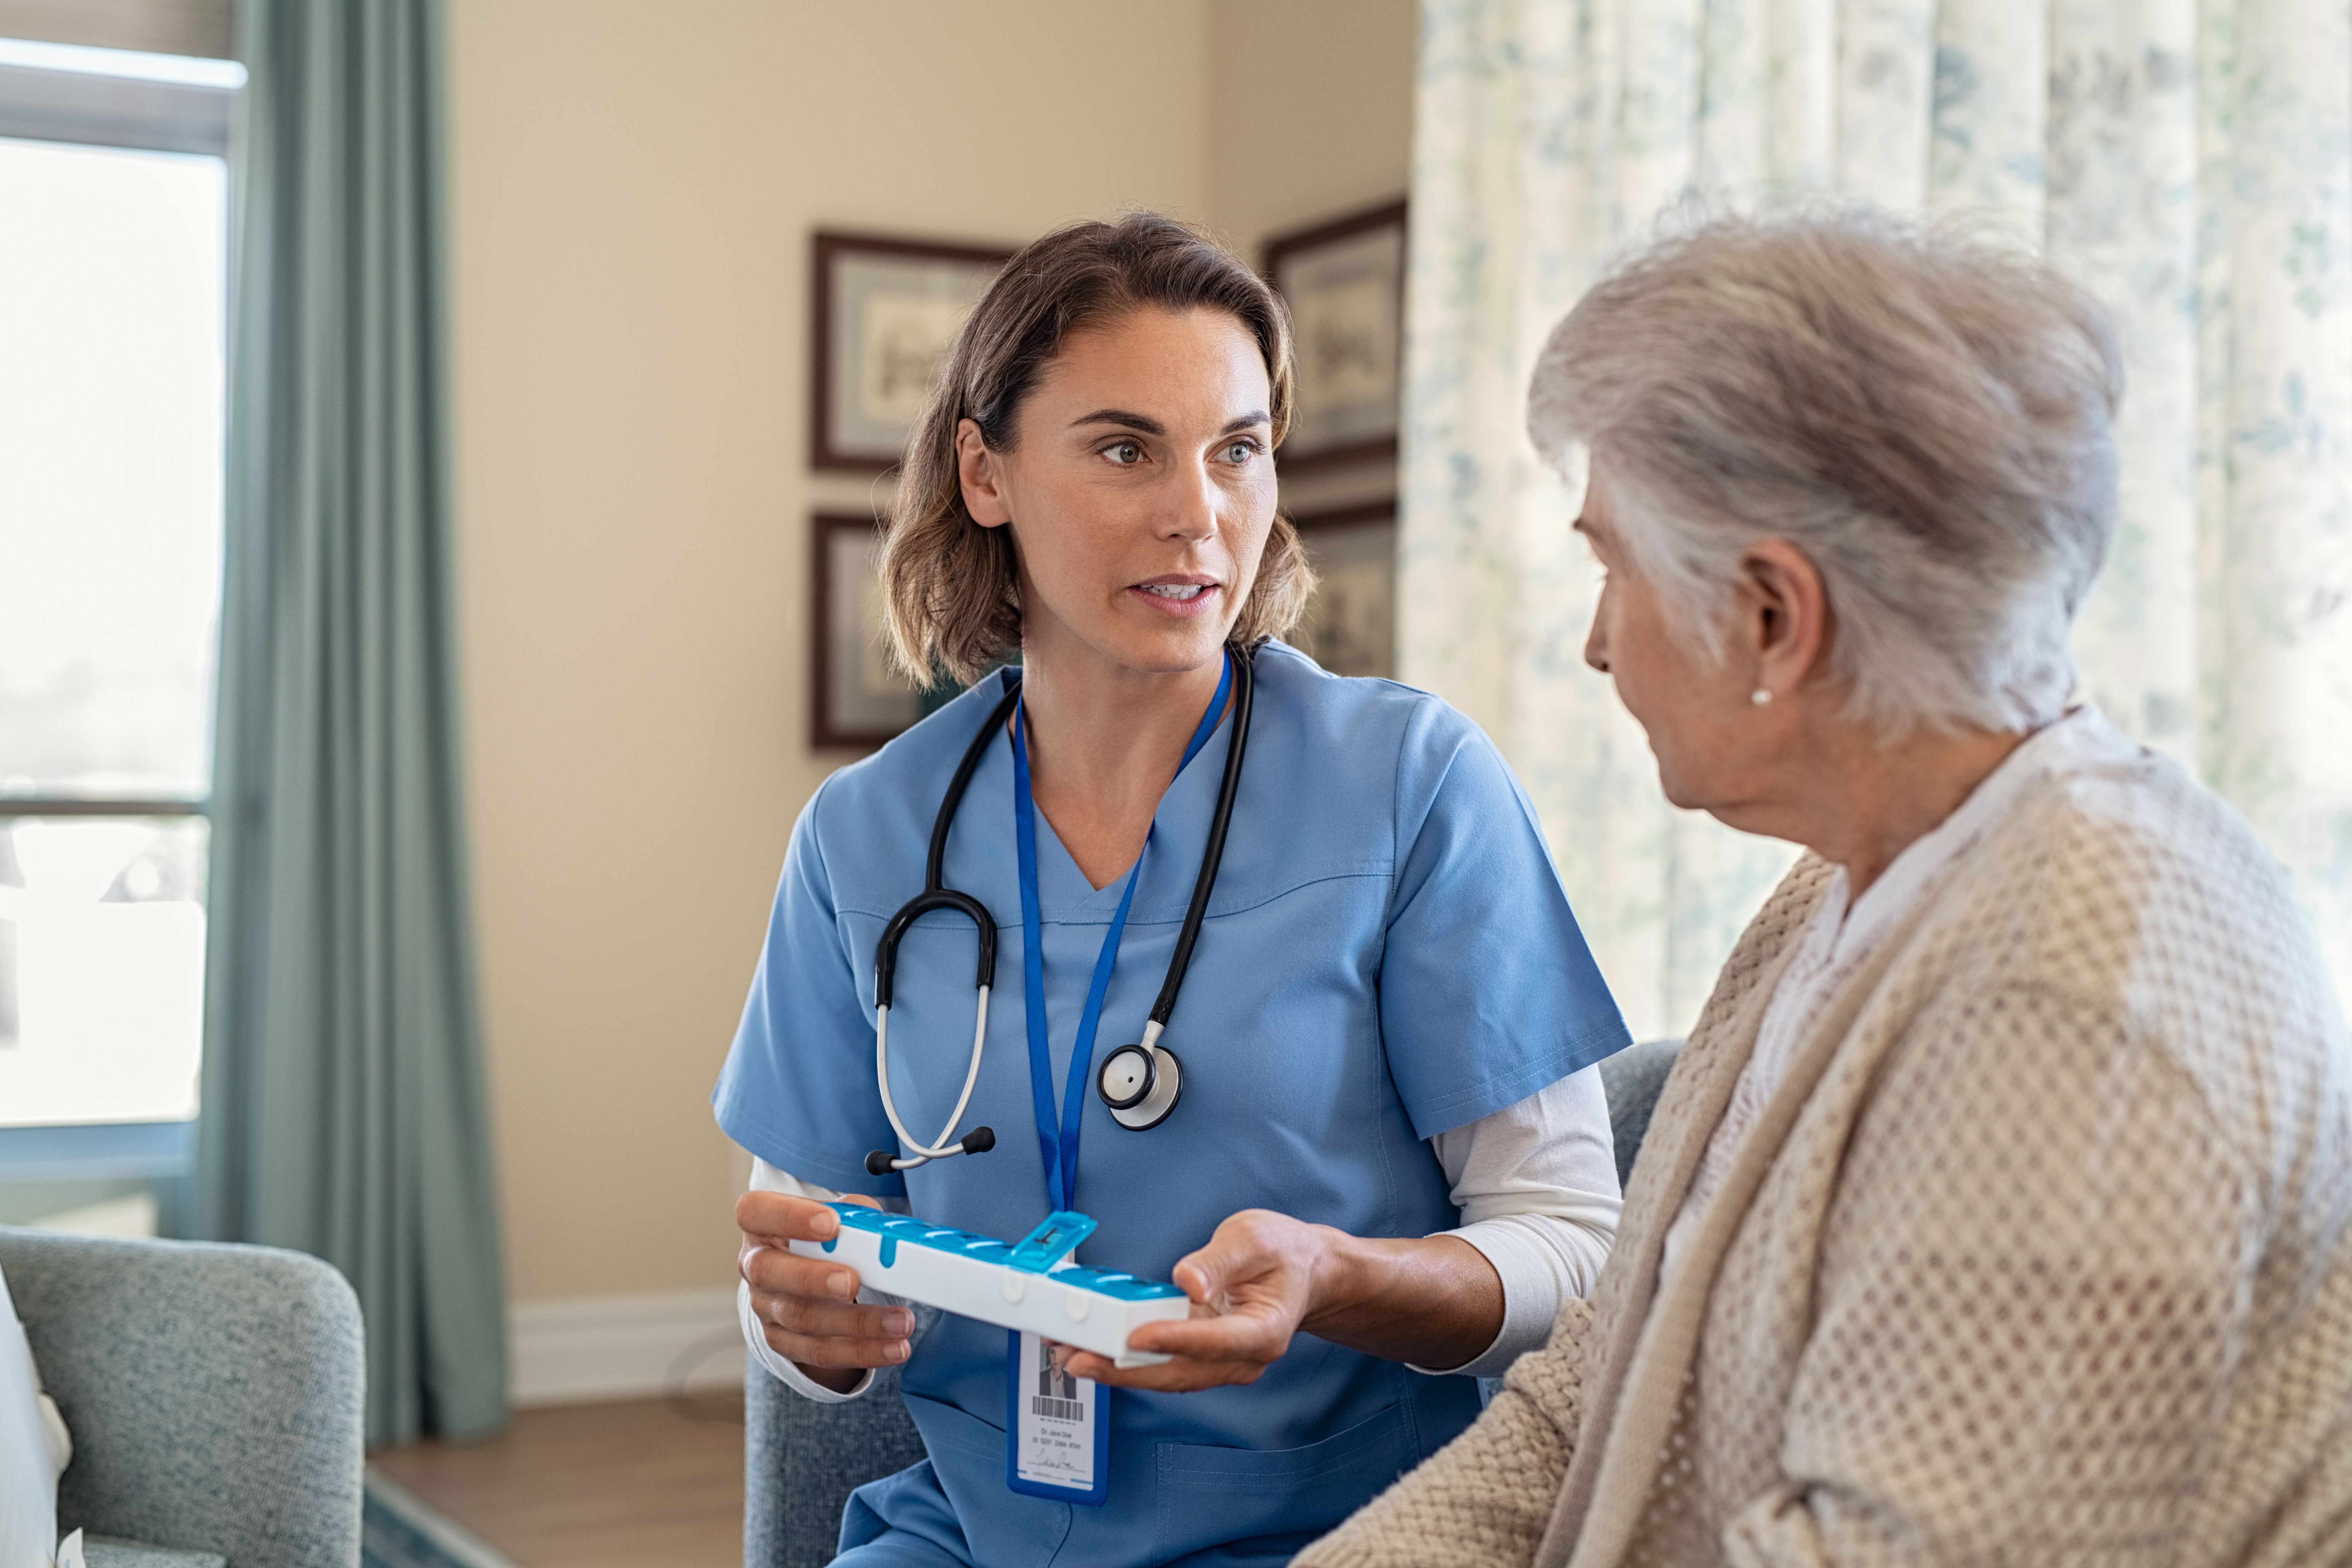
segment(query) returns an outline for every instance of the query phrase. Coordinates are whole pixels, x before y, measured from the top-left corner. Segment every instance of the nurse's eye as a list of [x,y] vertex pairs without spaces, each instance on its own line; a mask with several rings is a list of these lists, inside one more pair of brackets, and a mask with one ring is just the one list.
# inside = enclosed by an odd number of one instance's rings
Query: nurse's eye
[[1228,445],[1223,451],[1223,460],[1236,466],[1245,466],[1259,452],[1256,442],[1246,440],[1237,440]]
[[1103,455],[1118,466],[1137,466],[1142,461],[1145,454],[1140,443],[1133,440],[1122,440],[1114,443],[1103,449]]

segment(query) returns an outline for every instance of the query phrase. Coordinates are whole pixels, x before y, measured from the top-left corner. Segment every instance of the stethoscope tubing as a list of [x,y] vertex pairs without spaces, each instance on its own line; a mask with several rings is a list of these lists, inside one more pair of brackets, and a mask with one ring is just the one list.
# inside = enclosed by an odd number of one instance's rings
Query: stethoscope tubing
[[944,857],[955,811],[992,739],[1005,725],[1020,698],[1020,681],[1016,677],[969,745],[950,782],[935,821],[929,849],[925,889],[898,910],[888,922],[877,944],[876,965],[876,1006],[886,1010],[892,1002],[897,952],[905,931],[921,915],[940,908],[963,913],[975,926],[979,939],[978,984],[982,990],[992,986],[996,952],[996,929],[992,915],[975,899],[943,886]]
[[979,986],[975,1037],[966,1077],[958,1101],[940,1131],[936,1145],[925,1145],[908,1131],[896,1109],[889,1085],[887,1068],[887,1005],[877,1006],[877,1075],[886,1115],[900,1140],[920,1156],[919,1163],[965,1152],[950,1138],[962,1118],[975,1088],[985,1037],[991,985]]
[[1148,1018],[1160,1027],[1152,1035],[1154,1042],[1169,1022],[1194,950],[1218,874],[1231,822],[1250,732],[1254,701],[1254,666],[1250,652],[1234,647],[1231,651],[1235,674],[1231,741],[1202,864],[1162,986]]

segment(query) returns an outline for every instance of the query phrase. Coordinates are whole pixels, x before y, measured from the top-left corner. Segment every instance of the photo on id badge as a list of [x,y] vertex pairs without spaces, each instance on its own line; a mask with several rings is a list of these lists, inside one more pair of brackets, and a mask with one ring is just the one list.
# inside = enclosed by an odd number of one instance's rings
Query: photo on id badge
[[1057,1343],[1031,1331],[1009,1331],[1007,1485],[1017,1493],[1098,1507],[1108,1495],[1108,1389],[1057,1366],[1052,1354]]

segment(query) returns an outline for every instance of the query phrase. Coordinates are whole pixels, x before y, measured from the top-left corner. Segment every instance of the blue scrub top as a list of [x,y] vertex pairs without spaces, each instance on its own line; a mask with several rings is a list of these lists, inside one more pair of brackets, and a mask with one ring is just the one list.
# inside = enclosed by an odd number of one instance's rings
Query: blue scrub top
[[[1460,1223],[1429,1139],[1514,1104],[1627,1045],[1629,1035],[1580,932],[1525,795],[1485,735],[1439,699],[1390,681],[1336,678],[1278,642],[1258,651],[1255,721],[1221,874],[1164,1043],[1185,1067],[1181,1102],[1158,1129],[1123,1130],[1087,1086],[1076,1206],[1101,1223],[1078,1256],[1087,1264],[1162,1280],[1234,1211],[1262,1206],[1363,1237],[1420,1237]],[[1012,1239],[1027,1233],[1049,1209],[1029,1080],[1010,744],[992,746],[974,774],[949,841],[945,882],[981,900],[1000,927],[984,1060],[965,1122],[996,1130],[995,1151],[875,1178],[863,1166],[869,1150],[898,1147],[876,1091],[872,1002],[876,942],[898,905],[921,889],[929,833],[945,784],[1002,689],[992,678],[822,785],[797,824],[741,1026],[713,1098],[719,1123],[733,1141],[782,1172],[840,1190],[906,1198],[925,1220]],[[859,1492],[843,1542],[872,1541],[856,1563],[1279,1563],[1465,1428],[1480,1408],[1474,1379],[1430,1376],[1302,1334],[1256,1384],[1178,1395],[1112,1391],[1109,1501],[1097,1509],[1012,1493],[1005,1485],[1003,1330],[947,1315],[916,1342],[901,1384],[930,1459]],[[1223,722],[1160,804],[1107,1001],[1095,1060],[1139,1036],[1182,924],[1219,789],[1232,727]],[[935,1137],[962,1085],[972,1032],[974,936],[968,921],[933,913],[908,931],[898,956],[891,1030],[892,1093],[910,1131]],[[1125,879],[1092,889],[1041,814],[1037,835],[1045,976],[1058,1094],[1096,958]]]

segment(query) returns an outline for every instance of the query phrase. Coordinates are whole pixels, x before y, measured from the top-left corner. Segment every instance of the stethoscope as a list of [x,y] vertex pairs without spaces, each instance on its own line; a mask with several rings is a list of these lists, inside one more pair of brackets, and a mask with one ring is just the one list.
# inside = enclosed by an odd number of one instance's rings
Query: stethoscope
[[[915,1153],[903,1159],[880,1149],[868,1154],[866,1168],[876,1176],[919,1167],[935,1159],[985,1152],[996,1144],[993,1131],[984,1125],[953,1139],[975,1087],[982,1055],[996,955],[996,923],[979,900],[943,885],[943,864],[950,827],[968,784],[992,742],[1006,725],[1020,699],[1020,676],[1008,672],[1004,693],[968,747],[940,803],[930,838],[924,889],[893,914],[877,943],[876,961],[877,1078],[884,1108],[895,1133]],[[959,912],[972,922],[978,934],[977,1017],[968,1068],[960,1096],[935,1144],[924,1144],[909,1132],[895,1107],[889,1085],[887,1028],[898,947],[906,931],[922,915],[936,910]],[[1159,1043],[1175,1005],[1217,877],[1238,789],[1251,722],[1254,675],[1249,650],[1232,647],[1234,731],[1205,849],[1189,907],[1161,986],[1139,1042],[1122,1046],[1106,1057],[1096,1075],[1097,1093],[1119,1126],[1139,1131],[1157,1127],[1172,1112],[1182,1090],[1182,1067],[1175,1054]]]

